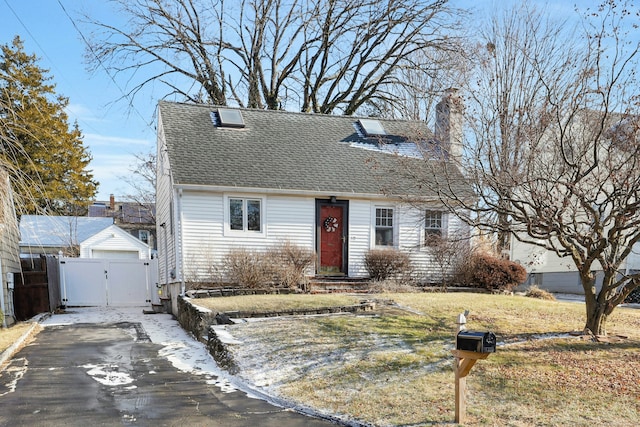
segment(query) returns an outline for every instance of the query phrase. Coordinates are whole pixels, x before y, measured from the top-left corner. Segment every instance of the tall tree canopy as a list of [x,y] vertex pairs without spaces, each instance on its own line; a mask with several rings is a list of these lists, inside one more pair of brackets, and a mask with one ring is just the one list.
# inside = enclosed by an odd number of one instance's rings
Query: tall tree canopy
[[[640,273],[625,266],[640,240],[640,114],[638,70],[640,66],[640,43],[624,29],[635,31],[640,10],[625,1],[608,0],[596,9],[585,12],[582,30],[573,38],[559,37],[563,32],[562,25],[551,25],[548,16],[520,6],[494,21],[480,34],[478,71],[465,87],[468,101],[469,136],[460,167],[474,187],[477,198],[473,203],[450,192],[452,182],[433,170],[423,177],[415,177],[426,186],[441,191],[443,201],[457,214],[461,205],[473,214],[460,216],[471,225],[498,235],[501,249],[511,237],[572,260],[579,275],[586,302],[585,331],[605,335],[607,317],[640,283]],[[415,176],[415,172],[401,168],[398,172]]]
[[449,7],[447,0],[250,0],[232,1],[212,0],[112,0],[118,7],[120,16],[127,17],[125,28],[87,17],[96,29],[88,57],[96,67],[105,67],[116,75],[123,73],[132,84],[127,95],[134,95],[152,82],[163,82],[167,88],[166,96],[176,96],[184,101],[225,105],[231,103],[249,107],[274,109],[287,108],[311,112],[352,114],[368,104],[395,104],[394,88],[412,89],[413,81],[404,79],[401,69],[438,69],[436,52],[456,51],[457,41],[453,35],[461,11]]
[[0,165],[9,172],[15,192],[16,211],[21,214],[36,213],[78,214],[84,211],[95,194],[97,186],[88,168],[91,157],[83,144],[82,135],[76,123],[70,127],[65,109],[68,104],[68,99],[55,93],[55,85],[48,83],[52,78],[46,75],[48,71],[38,67],[36,55],[26,55],[21,39],[17,36],[11,44],[2,45],[0,55]]

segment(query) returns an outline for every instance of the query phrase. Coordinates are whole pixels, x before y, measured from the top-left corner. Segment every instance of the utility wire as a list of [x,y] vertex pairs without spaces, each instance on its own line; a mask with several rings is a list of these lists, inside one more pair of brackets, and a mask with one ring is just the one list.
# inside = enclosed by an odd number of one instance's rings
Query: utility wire
[[120,92],[123,98],[127,99],[130,108],[136,113],[146,126],[153,130],[154,130],[135,106],[130,96],[122,89],[98,55],[95,52],[93,48],[81,30],[60,0],[57,0],[57,2],[80,36],[92,55],[109,78]]
[[4,0],[4,2],[7,7],[22,26],[31,38],[39,48],[40,50],[49,61],[49,62],[53,64],[53,62],[46,52],[38,42],[36,38],[34,36],[30,31],[26,25],[15,11],[8,2],[7,0]]

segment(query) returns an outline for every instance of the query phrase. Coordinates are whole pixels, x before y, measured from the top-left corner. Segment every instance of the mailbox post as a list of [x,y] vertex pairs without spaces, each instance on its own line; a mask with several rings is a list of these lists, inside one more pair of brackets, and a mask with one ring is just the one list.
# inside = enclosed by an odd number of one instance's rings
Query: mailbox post
[[455,358],[455,422],[460,424],[464,423],[466,415],[466,377],[478,359],[486,359],[490,353],[495,352],[496,346],[496,336],[491,332],[479,332],[467,331],[465,328],[467,312],[460,314],[457,322],[458,326],[456,336],[456,347],[452,352]]

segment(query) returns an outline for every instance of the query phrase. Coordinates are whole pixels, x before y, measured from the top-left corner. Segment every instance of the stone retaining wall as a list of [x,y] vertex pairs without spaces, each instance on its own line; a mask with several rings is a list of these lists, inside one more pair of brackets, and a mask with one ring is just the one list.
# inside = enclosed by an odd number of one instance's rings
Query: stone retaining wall
[[268,312],[217,312],[197,306],[190,297],[179,296],[177,301],[178,307],[178,313],[177,318],[182,328],[189,332],[198,340],[206,344],[210,353],[220,366],[235,374],[235,365],[225,346],[230,342],[230,338],[221,336],[221,330],[216,331],[215,327],[224,324],[233,324],[232,319],[237,319],[255,317],[272,317],[298,315],[311,315],[324,314],[365,312],[375,310],[376,302],[366,301],[356,305],[318,308],[314,309],[296,309]]

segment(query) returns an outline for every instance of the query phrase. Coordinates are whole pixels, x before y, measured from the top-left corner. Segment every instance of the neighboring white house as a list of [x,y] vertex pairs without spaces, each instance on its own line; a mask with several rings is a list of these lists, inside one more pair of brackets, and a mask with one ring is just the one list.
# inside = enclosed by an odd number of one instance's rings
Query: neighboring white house
[[[584,255],[586,242],[594,247],[611,238],[616,239],[616,253],[622,253],[627,247],[625,242],[632,242],[639,228],[629,218],[635,218],[637,196],[624,192],[622,182],[631,175],[637,174],[632,163],[625,161],[625,156],[633,153],[637,144],[630,144],[637,132],[637,117],[614,114],[605,115],[597,110],[583,109],[566,119],[562,144],[558,143],[560,137],[547,137],[548,143],[543,142],[540,157],[546,166],[543,170],[536,170],[526,179],[534,182],[536,173],[544,177],[542,182],[560,183],[543,193],[544,201],[549,203],[549,212],[557,213],[547,215],[548,222],[542,222],[548,229],[555,247],[565,251],[566,257],[532,243],[544,244],[549,241],[532,239],[524,230],[527,225],[521,225],[520,238],[512,237],[508,258],[524,266],[528,273],[528,280],[522,287],[533,285],[552,292],[584,294],[584,289],[570,251],[554,240],[553,234],[561,229],[567,242],[575,242],[576,251]],[[617,271],[621,275],[640,272],[640,243],[636,243]],[[601,288],[604,272],[596,256],[591,267],[596,276],[596,286],[598,293]],[[566,167],[566,162],[584,166],[581,171],[586,171],[581,180],[574,182],[572,173],[579,168]],[[591,238],[593,230],[600,230],[601,238],[585,239],[577,238],[586,236]],[[619,220],[618,233],[612,237],[609,233]],[[627,193],[626,204],[617,202]],[[626,209],[633,209],[633,216],[626,215]],[[629,168],[629,172],[621,172],[623,164]],[[610,128],[603,133],[603,123]],[[596,214],[599,227],[594,226]],[[633,192],[638,188],[630,185]],[[589,208],[584,207],[590,199]],[[545,233],[535,229],[541,236]],[[574,186],[581,191],[573,191]],[[563,157],[571,161],[562,161]]]
[[[584,290],[581,284],[579,276],[573,260],[569,257],[560,257],[555,253],[534,245],[521,242],[513,238],[511,244],[510,259],[522,265],[527,270],[528,279],[521,287],[525,288],[534,285],[551,292],[574,294],[584,294]],[[636,244],[633,251],[621,268],[621,272],[629,272],[634,273],[640,270],[640,244]],[[596,287],[600,289],[602,277],[597,273],[596,278]],[[599,264],[595,262],[596,272],[602,271]]]
[[20,222],[20,252],[25,255],[46,254],[57,254],[61,252],[67,256],[77,256],[81,258],[122,258],[147,259],[151,256],[149,246],[112,223],[114,218],[101,218],[66,216],[22,215]]
[[[390,172],[399,154],[417,154],[416,144],[435,144],[442,153],[458,154],[462,114],[458,98],[451,104],[454,93],[449,92],[440,104],[437,132],[441,138],[434,139],[425,122],[376,119],[160,102],[158,111],[157,227],[160,282],[173,299],[184,291],[186,281],[205,282],[212,280],[211,272],[222,265],[225,255],[235,247],[263,251],[285,240],[316,252],[316,263],[309,275],[366,278],[368,274],[364,264],[365,254],[373,248],[395,248],[408,252],[425,279],[435,270],[425,241],[430,234],[437,233],[443,236],[468,235],[470,230],[454,216],[447,214],[436,195],[408,180]],[[416,209],[402,204],[400,195],[418,197],[431,202],[428,209]],[[458,169],[448,164],[447,175],[461,177]],[[425,160],[413,158],[413,168],[425,168]],[[390,195],[385,189],[394,188],[396,193]],[[470,191],[462,185],[459,191]]]

